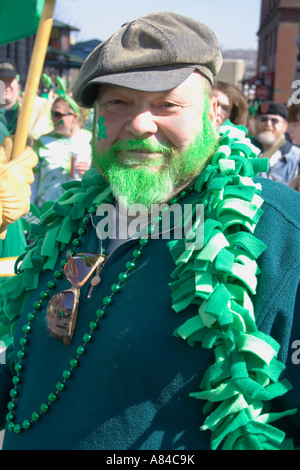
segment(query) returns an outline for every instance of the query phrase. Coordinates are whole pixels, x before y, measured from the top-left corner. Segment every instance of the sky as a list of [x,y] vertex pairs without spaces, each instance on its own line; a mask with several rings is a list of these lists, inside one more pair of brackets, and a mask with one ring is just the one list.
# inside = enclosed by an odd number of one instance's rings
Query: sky
[[259,28],[261,0],[140,0],[56,0],[54,18],[65,22],[82,30],[75,35],[76,41],[83,41],[91,39],[104,40],[112,34],[124,23],[149,13],[160,11],[172,11],[195,19],[204,23],[214,31],[218,39],[222,49],[258,49],[258,39],[256,34]]

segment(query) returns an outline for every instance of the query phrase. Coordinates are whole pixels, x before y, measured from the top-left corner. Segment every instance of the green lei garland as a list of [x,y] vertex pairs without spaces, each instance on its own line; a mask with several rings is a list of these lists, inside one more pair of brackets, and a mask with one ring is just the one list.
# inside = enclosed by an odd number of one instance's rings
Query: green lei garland
[[[211,446],[214,450],[222,444],[222,449],[281,449],[294,448],[291,441],[284,442],[284,433],[269,424],[279,418],[295,413],[296,409],[281,413],[272,413],[266,410],[269,401],[286,393],[292,386],[285,380],[278,380],[285,366],[277,358],[279,346],[271,337],[258,331],[249,293],[255,294],[259,269],[256,261],[266,246],[253,235],[255,228],[263,212],[261,208],[263,201],[260,195],[260,185],[253,182],[253,175],[266,170],[267,160],[256,158],[259,151],[245,138],[246,128],[236,127],[227,121],[219,130],[220,137],[218,149],[210,163],[196,180],[194,188],[199,194],[199,203],[204,204],[204,246],[200,247],[190,241],[187,251],[184,239],[171,241],[168,245],[176,267],[172,275],[173,281],[170,285],[174,310],[181,313],[192,303],[198,308],[198,314],[187,321],[174,332],[176,336],[188,341],[190,345],[200,342],[204,348],[214,348],[215,363],[206,371],[200,385],[200,390],[189,394],[195,398],[205,400],[204,413],[208,415],[201,429],[210,429],[212,434]],[[19,315],[26,303],[31,290],[37,288],[40,274],[44,270],[53,270],[60,252],[64,251],[78,227],[88,208],[97,206],[107,200],[111,193],[108,185],[95,169],[90,169],[79,182],[71,182],[64,185],[66,192],[41,219],[41,224],[31,226],[35,241],[23,255],[20,274],[2,284],[4,299],[4,312],[0,317],[0,331],[3,341],[10,345]]]
[[279,346],[275,340],[257,329],[250,293],[256,294],[257,276],[260,272],[256,260],[265,249],[265,245],[253,235],[255,228],[263,212],[261,208],[263,201],[260,195],[260,184],[255,184],[252,179],[257,173],[267,170],[268,160],[256,158],[260,151],[245,138],[246,128],[235,127],[227,123],[218,129],[221,136],[219,147],[210,164],[198,178],[194,189],[200,193],[199,203],[204,204],[204,232],[205,236],[203,248],[185,249],[185,242],[179,239],[168,244],[177,269],[171,274],[174,281],[170,284],[174,310],[181,313],[191,304],[198,306],[198,314],[186,322],[176,330],[175,335],[184,339],[191,345],[200,342],[204,348],[214,348],[215,362],[206,372],[200,384],[200,390],[189,395],[195,398],[205,400],[204,413],[209,414],[201,429],[212,431],[211,446],[215,450],[224,440],[222,449],[255,450],[294,448],[291,441],[284,442],[284,433],[269,424],[282,417],[294,414],[297,410],[288,410],[282,413],[270,413],[267,402],[286,393],[292,388],[287,380],[280,381],[279,377],[285,367],[277,358]]

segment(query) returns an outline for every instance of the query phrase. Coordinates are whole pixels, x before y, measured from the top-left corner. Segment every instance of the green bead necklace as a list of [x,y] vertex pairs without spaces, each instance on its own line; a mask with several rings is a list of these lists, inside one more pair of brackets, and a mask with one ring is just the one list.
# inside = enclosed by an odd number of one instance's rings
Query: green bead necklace
[[[21,338],[19,343],[22,348],[16,353],[19,360],[14,367],[16,373],[12,380],[14,386],[10,391],[10,395],[11,399],[7,406],[9,411],[6,417],[8,431],[18,434],[30,428],[32,424],[40,420],[40,418],[48,412],[57,399],[59,394],[64,391],[67,381],[71,379],[73,370],[79,367],[80,359],[87,351],[88,344],[92,341],[94,335],[99,326],[100,320],[105,316],[107,308],[112,305],[114,295],[119,293],[122,289],[122,287],[128,280],[128,274],[136,268],[136,264],[143,255],[143,251],[149,243],[149,238],[140,238],[139,241],[139,247],[133,250],[132,257],[126,264],[123,271],[119,274],[116,282],[112,285],[110,294],[104,297],[102,301],[102,307],[98,309],[94,320],[89,323],[89,330],[82,336],[83,343],[76,348],[76,356],[71,358],[69,362],[70,367],[62,372],[60,379],[56,384],[55,389],[49,393],[46,401],[41,404],[38,411],[34,411],[29,418],[24,420],[21,425],[15,422],[15,413],[17,410],[17,399],[19,396],[18,386],[21,382],[21,374],[24,369],[24,361],[26,357],[26,347],[29,343],[29,336],[31,332],[39,311],[43,309],[43,302],[49,300],[49,291],[55,290],[57,281],[63,278],[63,268],[68,260],[62,260],[60,269],[54,272],[54,280],[47,283],[48,290],[40,292],[40,299],[33,303],[33,312],[27,313],[27,322],[22,329],[24,334]],[[93,205],[89,210],[87,215],[83,219],[83,226],[79,228],[75,238],[72,241],[73,248],[67,252],[74,257],[77,248],[81,245],[81,238],[85,236],[87,232],[87,228],[91,220],[91,216],[96,213],[97,208]],[[194,191],[192,187],[187,190],[181,191],[178,196],[171,199],[169,203],[170,206],[174,205],[181,199],[185,198],[188,192]],[[150,237],[154,229],[155,225],[149,223],[147,232]],[[160,221],[162,217],[158,216],[155,221],[156,223]],[[111,202],[111,196],[104,203]]]

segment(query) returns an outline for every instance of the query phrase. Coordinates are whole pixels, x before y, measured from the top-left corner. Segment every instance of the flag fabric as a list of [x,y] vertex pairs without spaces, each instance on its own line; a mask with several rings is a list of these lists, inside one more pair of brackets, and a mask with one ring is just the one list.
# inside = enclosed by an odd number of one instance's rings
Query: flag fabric
[[41,15],[43,11],[45,0],[0,0],[0,45],[7,44],[29,36],[36,33]]

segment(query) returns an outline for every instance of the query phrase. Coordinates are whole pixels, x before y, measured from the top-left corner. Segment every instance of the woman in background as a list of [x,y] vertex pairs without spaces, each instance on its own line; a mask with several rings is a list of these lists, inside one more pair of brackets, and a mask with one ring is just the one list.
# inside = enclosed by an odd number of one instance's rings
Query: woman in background
[[242,92],[234,86],[228,83],[221,81],[215,81],[213,85],[213,94],[217,99],[217,126],[222,125],[228,118],[234,125],[240,125],[247,126],[248,116],[249,115],[248,106],[246,99]]
[[69,96],[68,99],[58,97],[54,102],[51,109],[51,116],[54,127],[53,131],[40,137],[35,143],[34,148],[39,158],[39,163],[35,170],[35,180],[32,186],[32,194],[31,201],[40,209],[45,202],[57,200],[63,193],[62,184],[75,179],[80,179],[86,170],[90,168],[91,162],[91,132],[83,128],[80,119],[80,112],[77,106]]

